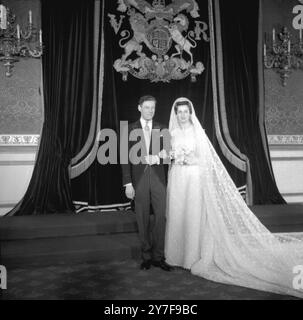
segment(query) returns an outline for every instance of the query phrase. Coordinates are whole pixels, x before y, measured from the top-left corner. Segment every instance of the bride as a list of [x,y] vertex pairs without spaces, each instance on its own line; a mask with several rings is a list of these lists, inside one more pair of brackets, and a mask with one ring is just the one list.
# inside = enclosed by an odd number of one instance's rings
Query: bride
[[179,98],[174,102],[171,112],[169,127],[172,140],[172,154],[173,160],[169,170],[168,182],[166,235],[165,248],[166,262],[172,265],[190,269],[191,273],[213,281],[242,286],[265,291],[303,297],[303,289],[296,290],[293,285],[295,267],[303,264],[303,243],[301,239],[303,235],[287,234],[274,234],[269,232],[249,209],[220,160],[197,118],[191,101],[186,98]]

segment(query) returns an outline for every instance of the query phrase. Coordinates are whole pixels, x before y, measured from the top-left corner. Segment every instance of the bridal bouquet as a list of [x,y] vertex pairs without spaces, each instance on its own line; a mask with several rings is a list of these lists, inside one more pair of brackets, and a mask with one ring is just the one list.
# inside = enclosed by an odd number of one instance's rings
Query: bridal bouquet
[[179,146],[171,151],[170,153],[170,157],[172,161],[174,161],[175,164],[182,165],[188,165],[192,163],[193,150],[189,148],[186,146]]

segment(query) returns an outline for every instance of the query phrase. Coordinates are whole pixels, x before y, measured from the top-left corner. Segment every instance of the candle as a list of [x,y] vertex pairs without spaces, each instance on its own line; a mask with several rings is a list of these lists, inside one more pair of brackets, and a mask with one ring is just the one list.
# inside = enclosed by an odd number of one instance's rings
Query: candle
[[266,44],[264,44],[264,57],[266,57]]
[[275,29],[273,27],[273,40],[275,43]]
[[2,29],[6,29],[7,27],[7,11],[5,6],[4,5],[0,5],[0,28]]
[[4,13],[5,15],[4,8],[5,8],[4,5],[1,4],[0,7],[0,13],[1,27],[2,29],[2,25],[4,20]]
[[299,38],[301,42],[302,39],[302,29],[299,29]]
[[290,53],[290,39],[288,42],[288,53]]
[[29,10],[29,24],[32,24],[32,12],[33,11]]
[[39,42],[41,46],[42,44],[42,31],[40,28],[39,35]]
[[18,23],[17,26],[17,39],[20,39],[20,27]]

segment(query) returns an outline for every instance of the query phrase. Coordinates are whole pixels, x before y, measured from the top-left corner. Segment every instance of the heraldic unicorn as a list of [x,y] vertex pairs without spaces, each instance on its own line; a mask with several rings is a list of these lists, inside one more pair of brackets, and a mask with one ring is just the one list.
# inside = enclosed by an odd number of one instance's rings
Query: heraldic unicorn
[[[170,82],[170,80],[179,80],[190,76],[191,81],[196,81],[196,76],[202,74],[204,67],[202,61],[194,62],[194,58],[192,50],[197,47],[197,41],[201,41],[201,34],[204,41],[209,41],[207,34],[208,27],[205,22],[195,20],[200,17],[198,3],[194,0],[172,0],[170,4],[166,5],[164,0],[154,0],[151,4],[144,0],[118,0],[118,11],[127,14],[129,25],[131,30],[125,29],[120,32],[121,39],[119,41],[119,45],[124,51],[123,55],[113,63],[116,71],[121,73],[123,80],[127,80],[129,72],[135,77],[141,79],[148,79],[152,82]],[[117,35],[126,16],[126,15],[120,15],[118,23],[116,15],[112,14],[108,14],[112,27]],[[195,24],[194,30],[188,30],[191,18]],[[172,54],[168,55],[169,50]]]

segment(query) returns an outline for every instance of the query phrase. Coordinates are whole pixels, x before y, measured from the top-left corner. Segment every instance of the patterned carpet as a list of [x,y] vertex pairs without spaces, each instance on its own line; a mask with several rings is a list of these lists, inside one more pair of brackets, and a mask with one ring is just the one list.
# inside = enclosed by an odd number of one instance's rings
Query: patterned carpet
[[216,283],[191,275],[188,271],[178,268],[171,272],[166,272],[156,268],[145,271],[139,269],[140,261],[130,260],[110,262],[105,264],[95,263],[84,263],[71,266],[60,264],[44,267],[35,266],[8,270],[8,289],[2,291],[2,300],[21,300],[33,299],[37,300],[44,299],[48,300],[77,299],[124,300],[245,300],[284,300],[295,299],[294,297],[277,295],[270,293]]

